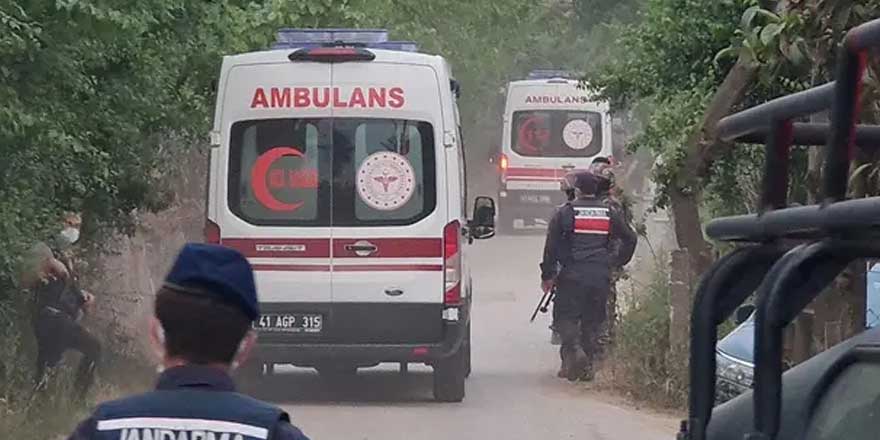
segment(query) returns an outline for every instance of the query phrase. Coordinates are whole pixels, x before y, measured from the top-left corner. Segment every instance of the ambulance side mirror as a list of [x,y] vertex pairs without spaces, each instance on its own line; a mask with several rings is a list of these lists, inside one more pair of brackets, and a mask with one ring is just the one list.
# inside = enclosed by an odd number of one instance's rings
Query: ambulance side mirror
[[495,220],[496,210],[494,201],[491,197],[479,196],[475,199],[473,213],[473,218],[470,222],[470,234],[473,239],[487,239],[495,236]]

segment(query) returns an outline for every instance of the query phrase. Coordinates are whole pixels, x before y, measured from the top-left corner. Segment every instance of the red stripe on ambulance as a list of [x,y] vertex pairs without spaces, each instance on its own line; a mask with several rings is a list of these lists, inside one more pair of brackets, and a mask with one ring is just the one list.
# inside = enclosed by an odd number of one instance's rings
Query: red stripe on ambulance
[[372,87],[366,88],[356,87],[349,91],[345,91],[338,87],[273,87],[269,88],[259,87],[255,89],[249,108],[258,109],[279,108],[283,109],[294,108],[326,108],[331,106],[335,108],[385,108],[398,109],[403,107],[406,103],[404,90],[400,87],[387,88],[383,87]]
[[[254,258],[331,258],[331,240],[326,238],[298,239],[272,238],[222,238],[222,245],[232,248],[242,253],[245,257]],[[443,256],[442,239],[425,237],[413,237],[411,238],[333,238],[332,243],[332,256],[342,258],[364,258],[347,248],[361,241],[367,241],[377,247],[376,251],[367,257],[374,258],[439,258]]]

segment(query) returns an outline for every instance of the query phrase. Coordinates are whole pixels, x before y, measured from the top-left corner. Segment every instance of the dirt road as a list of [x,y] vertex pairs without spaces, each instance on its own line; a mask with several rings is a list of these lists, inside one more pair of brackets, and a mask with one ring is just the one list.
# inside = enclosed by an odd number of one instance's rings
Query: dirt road
[[573,385],[555,377],[557,362],[556,348],[549,344],[549,316],[542,316],[530,325],[527,319],[538,299],[537,265],[542,245],[541,236],[498,237],[475,245],[470,254],[475,285],[475,302],[473,326],[473,373],[469,380],[466,400],[459,404],[440,404],[432,401],[430,368],[413,366],[405,377],[392,365],[362,371],[348,383],[327,385],[312,370],[284,369],[271,380],[274,399],[290,412],[294,420],[313,440],[340,439],[372,440],[457,439],[505,439],[659,440],[673,438],[677,420],[613,404],[611,400],[585,386]]

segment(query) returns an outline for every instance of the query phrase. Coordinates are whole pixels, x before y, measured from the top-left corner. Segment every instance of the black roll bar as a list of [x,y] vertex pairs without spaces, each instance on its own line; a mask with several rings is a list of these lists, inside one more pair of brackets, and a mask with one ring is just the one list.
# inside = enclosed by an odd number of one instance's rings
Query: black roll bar
[[[801,246],[780,256],[776,254],[767,261],[774,262],[771,270],[754,262],[753,276],[765,275],[759,289],[758,328],[756,335],[756,378],[754,394],[755,432],[746,435],[748,439],[773,439],[778,431],[781,388],[781,330],[855,258],[880,256],[880,245],[864,239],[850,240],[844,238],[867,232],[875,237],[880,223],[880,197],[845,201],[849,168],[856,144],[868,149],[880,143],[880,126],[856,126],[856,120],[868,49],[880,45],[880,19],[853,28],[846,35],[837,66],[836,81],[774,100],[722,119],[717,126],[718,137],[725,141],[764,142],[766,158],[758,214],[715,219],[707,225],[706,234],[716,240],[753,242],[765,244],[732,253],[715,264],[702,279],[695,299],[691,333],[691,372],[690,420],[682,425],[678,438],[703,440],[714,399],[705,393],[714,391],[715,376],[713,351],[717,338],[717,324],[728,316],[737,301],[743,301],[742,291],[730,285],[732,271],[743,256],[786,238],[825,239],[819,243]],[[825,145],[822,181],[823,204],[786,209],[789,150],[792,145]],[[830,109],[830,124],[792,124],[793,120]],[[739,280],[743,288],[753,281]],[[783,298],[786,292],[793,292],[793,298]]]
[[[794,145],[809,146],[822,146],[826,145],[829,139],[830,127],[830,123],[801,123],[795,122],[793,125],[793,137],[792,142]],[[856,146],[865,151],[872,151],[880,148],[880,125],[856,125],[855,140]],[[768,127],[764,127],[755,131],[737,138],[738,142],[754,144],[763,144],[767,141],[770,131]]]
[[853,261],[860,258],[880,258],[880,240],[830,238],[808,245],[802,245],[789,252],[776,263],[759,287],[755,328],[755,385],[753,399],[755,422],[755,431],[745,437],[752,440],[774,439],[778,432],[780,422],[782,381],[783,331],[805,307]]
[[742,137],[767,129],[773,121],[791,120],[811,115],[829,109],[832,104],[833,93],[836,85],[834,81],[804,91],[774,99],[765,103],[726,117],[720,120],[716,127],[717,135],[720,139],[729,142],[734,141]]
[[685,427],[690,440],[701,440],[705,439],[705,430],[710,420],[715,398],[716,376],[715,348],[717,343],[717,326],[728,318],[739,305],[754,292],[776,260],[784,254],[786,248],[770,244],[738,248],[716,261],[701,279],[696,292],[691,320],[689,379],[690,383],[688,423]]
[[850,163],[853,157],[854,141],[854,130],[859,109],[862,87],[862,82],[866,68],[868,50],[874,47],[880,46],[880,20],[873,20],[850,30],[845,37],[837,65],[836,78],[834,86],[834,96],[831,108],[831,127],[824,160],[822,187],[825,199],[831,201],[844,200],[846,196]]
[[770,211],[759,214],[742,215],[718,218],[709,222],[705,229],[707,236],[715,240],[726,241],[762,242],[779,238],[802,239],[819,239],[832,233],[856,229],[863,230],[880,227],[880,197],[865,198],[841,201],[827,205],[812,205],[788,208]]

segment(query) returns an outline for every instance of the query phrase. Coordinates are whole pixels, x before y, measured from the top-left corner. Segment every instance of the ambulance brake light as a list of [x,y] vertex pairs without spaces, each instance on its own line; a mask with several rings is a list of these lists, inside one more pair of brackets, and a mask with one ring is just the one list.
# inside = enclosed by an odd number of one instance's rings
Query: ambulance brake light
[[375,59],[375,54],[366,49],[347,47],[320,47],[316,48],[310,48],[300,49],[290,54],[288,58],[293,62],[304,61],[332,63],[359,61],[371,61]]
[[461,305],[461,251],[460,247],[461,225],[457,220],[446,225],[443,235],[444,239],[444,304],[448,306],[456,306]]

